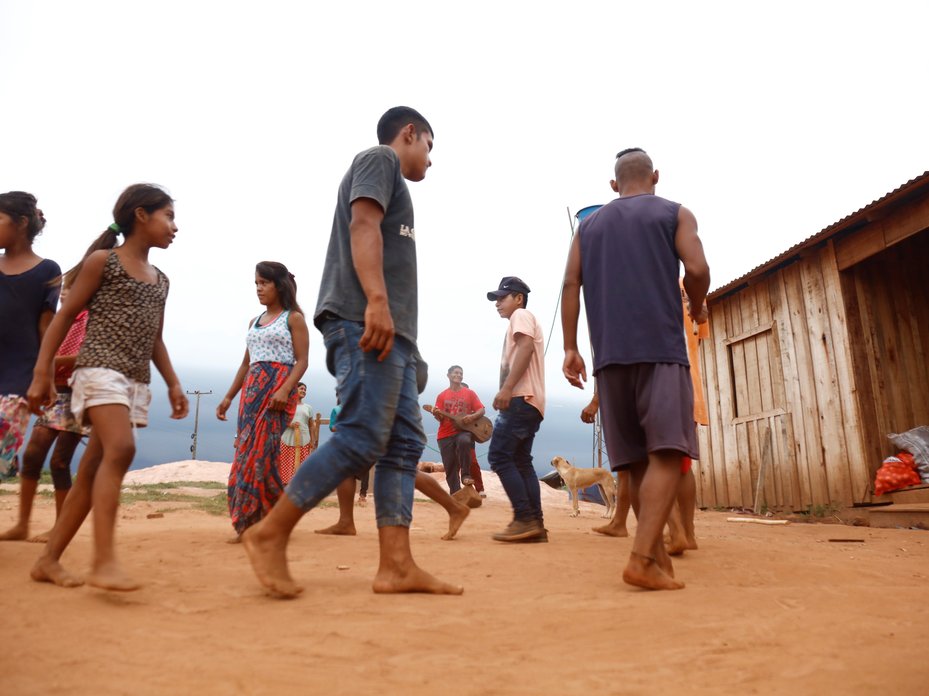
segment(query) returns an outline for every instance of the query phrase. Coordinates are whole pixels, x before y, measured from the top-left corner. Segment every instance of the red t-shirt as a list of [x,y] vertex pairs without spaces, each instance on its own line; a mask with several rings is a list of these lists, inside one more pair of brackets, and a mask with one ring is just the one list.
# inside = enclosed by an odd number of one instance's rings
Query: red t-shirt
[[[437,396],[435,404],[436,408],[452,415],[467,415],[485,408],[475,393],[467,388],[463,387],[457,391],[453,391],[450,387]],[[449,419],[443,419],[438,430],[437,439],[453,436],[460,432]]]

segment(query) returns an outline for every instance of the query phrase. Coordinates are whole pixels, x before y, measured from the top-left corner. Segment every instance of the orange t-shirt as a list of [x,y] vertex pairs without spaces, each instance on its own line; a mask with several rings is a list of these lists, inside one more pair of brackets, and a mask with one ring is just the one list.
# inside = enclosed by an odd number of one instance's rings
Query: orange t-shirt
[[513,389],[512,397],[524,397],[525,401],[535,407],[544,418],[545,398],[544,373],[544,341],[542,331],[534,315],[527,310],[521,308],[514,311],[510,317],[505,339],[501,363],[500,386],[504,383],[510,371],[516,350],[515,335],[524,334],[532,338],[534,349],[528,367]]

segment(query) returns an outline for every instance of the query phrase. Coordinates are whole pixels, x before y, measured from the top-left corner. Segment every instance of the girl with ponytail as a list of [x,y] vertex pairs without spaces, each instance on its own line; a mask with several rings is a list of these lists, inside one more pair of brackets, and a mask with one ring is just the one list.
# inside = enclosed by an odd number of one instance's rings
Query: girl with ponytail
[[[185,418],[189,409],[187,399],[171,364],[161,333],[169,284],[167,277],[147,260],[152,248],[167,249],[177,233],[173,201],[163,189],[149,184],[136,184],[123,191],[113,210],[114,221],[91,246],[90,252],[74,270],[74,284],[44,336],[27,396],[31,410],[37,414],[55,402],[52,359],[79,313],[86,308],[88,313],[85,338],[78,353],[71,382],[72,392],[71,409],[78,423],[92,426],[90,438],[80,463],[76,481],[64,503],[45,550],[31,571],[32,579],[71,588],[83,582],[63,568],[59,559],[93,507],[94,547],[92,569],[85,581],[104,590],[134,591],[140,585],[124,572],[116,557],[114,542],[115,524],[122,481],[135,455],[134,428],[148,425],[150,365],[153,361],[168,387],[173,419]],[[115,247],[119,234],[125,241]]]

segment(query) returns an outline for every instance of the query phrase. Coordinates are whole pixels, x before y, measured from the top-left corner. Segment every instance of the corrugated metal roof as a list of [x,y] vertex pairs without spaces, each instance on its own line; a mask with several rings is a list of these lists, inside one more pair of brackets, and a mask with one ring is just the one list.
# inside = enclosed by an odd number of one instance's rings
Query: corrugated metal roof
[[843,218],[806,239],[796,244],[772,259],[754,268],[745,274],[714,290],[707,295],[709,301],[728,295],[746,285],[753,278],[775,269],[796,257],[804,250],[823,242],[844,231],[868,222],[869,215],[923,188],[929,188],[929,172],[928,170],[873,202]]

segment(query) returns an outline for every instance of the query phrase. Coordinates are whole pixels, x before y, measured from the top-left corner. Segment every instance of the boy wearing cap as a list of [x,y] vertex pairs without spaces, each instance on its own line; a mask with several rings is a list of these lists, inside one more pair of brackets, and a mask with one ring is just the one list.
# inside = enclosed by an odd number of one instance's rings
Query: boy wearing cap
[[532,464],[532,445],[544,415],[545,398],[544,377],[544,341],[542,331],[534,315],[526,309],[529,287],[519,278],[510,276],[502,279],[498,289],[487,293],[488,300],[495,302],[499,315],[509,321],[504,343],[500,376],[500,389],[493,401],[493,406],[498,412],[488,453],[489,466],[497,475],[513,507],[514,518],[504,531],[492,535],[495,540],[507,542],[547,542],[547,533],[544,527],[539,482]]

